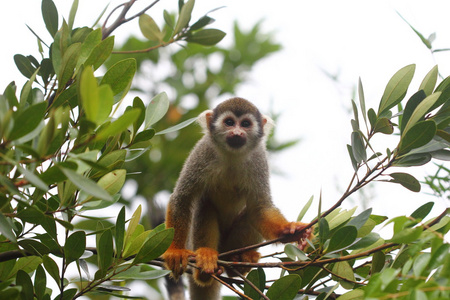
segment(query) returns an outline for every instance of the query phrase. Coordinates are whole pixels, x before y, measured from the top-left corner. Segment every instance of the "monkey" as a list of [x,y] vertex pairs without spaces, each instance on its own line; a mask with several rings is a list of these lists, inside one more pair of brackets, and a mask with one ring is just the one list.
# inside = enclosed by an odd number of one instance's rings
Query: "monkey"
[[[189,259],[195,257],[197,267],[193,271],[193,276],[189,278],[189,291],[192,300],[207,299],[219,299],[220,285],[210,275],[224,272],[217,264],[218,254],[258,243],[264,239],[268,240],[283,237],[282,242],[298,241],[301,248],[306,245],[305,240],[311,236],[311,229],[303,230],[307,224],[299,222],[289,222],[273,204],[269,183],[269,171],[267,158],[266,141],[274,125],[271,118],[261,114],[257,107],[249,101],[238,97],[223,101],[212,110],[207,110],[200,114],[197,120],[203,130],[204,134],[194,147],[185,162],[170,198],[166,214],[166,228],[174,228],[174,238],[171,245],[163,255],[166,267],[172,271],[171,276],[177,280],[186,269]],[[256,263],[259,259],[261,254],[254,249],[229,258],[230,260]],[[241,268],[242,272],[247,273],[250,268]],[[226,270],[228,275],[234,276],[232,270]]]

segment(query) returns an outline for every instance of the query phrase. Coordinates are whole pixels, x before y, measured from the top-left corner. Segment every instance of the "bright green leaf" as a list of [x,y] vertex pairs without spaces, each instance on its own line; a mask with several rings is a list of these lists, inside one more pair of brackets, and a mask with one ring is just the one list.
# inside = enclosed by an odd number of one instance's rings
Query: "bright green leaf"
[[182,7],[176,24],[175,27],[173,35],[175,35],[179,33],[188,25],[191,18],[192,11],[195,3],[195,0],[188,0]]
[[115,121],[104,127],[100,129],[94,141],[100,141],[116,135],[120,134],[136,121],[140,114],[140,109],[132,109],[127,111]]
[[111,37],[108,37],[102,41],[92,49],[89,56],[84,63],[85,68],[86,66],[92,65],[94,70],[98,69],[106,60],[110,55],[113,49],[114,45],[114,36],[109,36]]
[[333,276],[333,279],[339,282],[342,287],[348,290],[353,288],[355,284],[354,285],[355,278],[353,270],[349,263],[347,261],[344,261],[340,262],[336,262],[333,267],[332,272],[338,276]]
[[436,92],[431,95],[427,97],[417,105],[408,121],[403,130],[402,136],[403,136],[418,122],[424,117],[429,110],[439,98],[441,94],[441,92]]
[[118,62],[109,68],[103,77],[101,81],[100,85],[106,84],[110,86],[114,96],[120,95],[119,100],[125,96],[128,91],[130,87],[137,68],[136,64],[136,60],[133,58],[129,58]]
[[438,66],[436,65],[429,71],[423,80],[419,88],[419,90],[423,90],[424,92],[427,96],[431,95],[435,87],[437,80],[439,71],[438,70]]
[[139,18],[139,26],[142,33],[148,40],[153,41],[160,42],[160,44],[163,40],[163,34],[153,18],[146,14],[142,14]]
[[423,229],[419,227],[415,227],[417,228],[405,228],[401,231],[395,234],[389,242],[395,243],[402,244],[410,243],[418,239],[423,231]]
[[136,255],[133,261],[133,264],[144,263],[159,257],[161,255],[167,250],[173,240],[174,232],[173,228],[169,228],[155,233],[151,232],[147,240],[139,251]]
[[152,125],[159,121],[167,112],[169,107],[169,100],[167,95],[164,91],[154,97],[151,101],[149,105],[147,106],[145,118],[145,127],[143,128],[147,129]]
[[383,117],[378,119],[377,120],[373,129],[375,134],[376,133],[379,132],[385,134],[392,134],[394,130],[393,126],[389,119]]

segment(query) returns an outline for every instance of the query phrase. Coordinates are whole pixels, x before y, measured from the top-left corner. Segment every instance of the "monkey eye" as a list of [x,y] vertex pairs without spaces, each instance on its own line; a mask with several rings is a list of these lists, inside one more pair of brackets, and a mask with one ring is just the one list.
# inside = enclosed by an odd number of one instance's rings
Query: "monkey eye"
[[241,122],[241,126],[245,128],[247,128],[251,126],[253,124],[248,120],[244,120]]
[[231,118],[228,118],[224,120],[224,123],[228,126],[233,126],[235,125],[235,121]]

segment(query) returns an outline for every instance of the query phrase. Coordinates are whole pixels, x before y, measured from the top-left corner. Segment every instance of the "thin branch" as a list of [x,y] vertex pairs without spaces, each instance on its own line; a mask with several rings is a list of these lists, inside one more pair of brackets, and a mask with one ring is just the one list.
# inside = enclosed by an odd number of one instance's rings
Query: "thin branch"
[[[102,38],[104,39],[110,35],[116,29],[120,26],[140,16],[159,2],[161,0],[156,0],[141,11],[138,13],[126,19],[126,15],[130,9],[134,4],[137,0],[131,0],[127,2],[122,4],[121,4],[113,9],[106,19],[102,27]],[[118,8],[123,7],[122,10],[116,20],[108,27],[106,27],[108,21],[112,15]]]
[[230,267],[233,271],[236,274],[246,283],[260,295],[263,299],[270,300],[266,295],[264,295],[262,291],[260,291],[258,287],[257,287],[249,280],[242,274],[234,268],[231,265]]

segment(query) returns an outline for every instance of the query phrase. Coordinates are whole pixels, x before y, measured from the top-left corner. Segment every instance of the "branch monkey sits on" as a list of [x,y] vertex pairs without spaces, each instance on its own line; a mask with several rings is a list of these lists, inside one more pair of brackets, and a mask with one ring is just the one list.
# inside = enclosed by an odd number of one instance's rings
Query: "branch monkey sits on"
[[[303,246],[307,245],[305,239],[310,237],[312,230],[302,230],[307,224],[299,222],[289,222],[272,203],[269,182],[269,171],[267,159],[266,140],[273,126],[273,122],[269,117],[262,115],[253,103],[241,98],[232,98],[221,103],[213,110],[207,110],[199,116],[198,121],[204,132],[203,138],[196,144],[185,163],[169,202],[166,218],[166,228],[174,228],[174,240],[163,256],[166,265],[172,272],[172,276],[177,279],[186,270],[189,257],[195,257],[198,269],[194,269],[189,288],[192,300],[203,299],[218,299],[220,286],[209,274],[219,273],[223,270],[217,266],[218,254],[258,243],[265,239],[284,237],[283,242],[297,241]],[[257,262],[261,256],[255,249],[228,258],[235,261]]]

